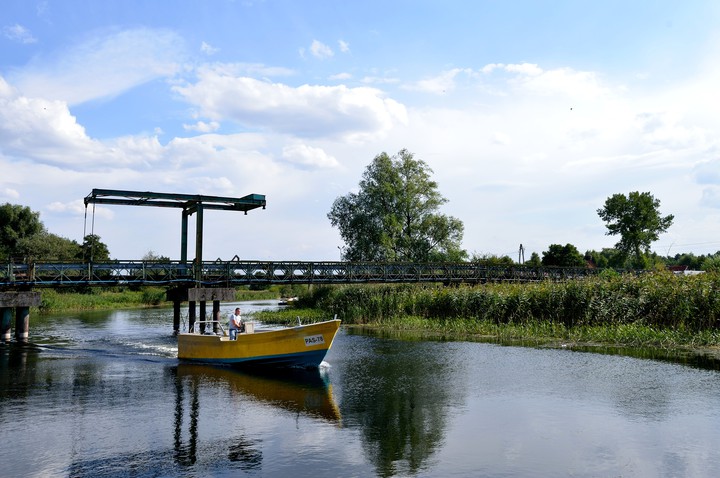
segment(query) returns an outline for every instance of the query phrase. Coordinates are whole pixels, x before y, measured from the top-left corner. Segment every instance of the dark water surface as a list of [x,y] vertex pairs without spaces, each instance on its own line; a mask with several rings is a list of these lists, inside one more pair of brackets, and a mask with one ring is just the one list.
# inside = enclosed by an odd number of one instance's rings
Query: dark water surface
[[[573,351],[501,346],[470,342],[412,341],[370,336],[342,328],[320,371],[277,375],[249,374],[223,368],[178,363],[170,309],[107,312],[31,318],[31,340],[36,347],[0,346],[0,477],[84,477],[125,476],[154,477],[259,476],[266,477],[434,476],[720,477],[720,371],[672,362]],[[272,303],[240,303],[246,313]],[[229,312],[236,304],[223,304],[223,312]]]

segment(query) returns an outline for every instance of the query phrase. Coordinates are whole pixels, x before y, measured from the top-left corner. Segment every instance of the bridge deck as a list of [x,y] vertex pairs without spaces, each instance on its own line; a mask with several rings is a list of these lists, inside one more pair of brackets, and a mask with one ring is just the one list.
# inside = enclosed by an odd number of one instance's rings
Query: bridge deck
[[189,284],[207,287],[227,287],[258,284],[319,284],[416,282],[471,283],[506,281],[557,281],[597,274],[598,270],[584,268],[536,267],[518,265],[510,266],[491,266],[473,263],[361,263],[339,262],[265,261],[253,261],[203,262],[198,276],[194,264],[177,261],[112,261],[93,263],[42,262],[27,264],[7,263],[0,270],[0,289],[56,287],[84,285],[95,286],[138,285],[174,285]]

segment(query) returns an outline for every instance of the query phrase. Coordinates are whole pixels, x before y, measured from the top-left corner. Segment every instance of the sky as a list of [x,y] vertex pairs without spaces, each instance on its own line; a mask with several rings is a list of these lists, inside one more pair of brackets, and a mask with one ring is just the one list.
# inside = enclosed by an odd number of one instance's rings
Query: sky
[[[363,173],[376,155],[406,149],[428,165],[446,201],[440,212],[461,219],[465,228],[462,246],[472,255],[508,255],[516,260],[522,243],[526,259],[553,244],[573,244],[582,252],[613,246],[619,238],[609,235],[597,212],[614,193],[649,192],[660,201],[660,214],[674,214],[674,223],[651,248],[661,256],[681,253],[710,254],[720,250],[720,2],[713,0],[564,1],[334,0],[102,0],[0,0],[0,202],[30,206],[51,233],[81,242],[84,234],[98,234],[116,260],[142,259],[147,253],[180,258],[181,214],[179,209],[105,205],[85,208],[83,200],[94,188],[237,197],[265,194],[268,207],[248,212],[207,211],[204,216],[203,259],[340,261],[341,238],[326,216],[336,198],[357,191]],[[190,251],[194,251],[194,219],[192,215]]]

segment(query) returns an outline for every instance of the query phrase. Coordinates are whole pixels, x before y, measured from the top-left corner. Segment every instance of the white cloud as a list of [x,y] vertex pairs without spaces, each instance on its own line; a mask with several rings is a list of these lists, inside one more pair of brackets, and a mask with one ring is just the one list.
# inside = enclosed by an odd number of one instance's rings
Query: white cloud
[[328,46],[321,42],[317,40],[313,40],[312,45],[311,43],[310,50],[311,54],[317,58],[324,59],[331,58],[334,54],[333,50]]
[[[4,154],[25,157],[31,157],[41,162],[71,166],[87,166],[94,162],[97,153],[102,150],[101,145],[88,137],[83,128],[70,113],[65,103],[61,101],[50,101],[43,99],[17,96],[0,98],[0,149]],[[68,149],[74,152],[72,156],[67,156]]]
[[352,78],[352,74],[345,72],[337,74],[333,75],[332,74],[329,78],[330,80],[337,81],[347,80]]
[[333,168],[339,165],[336,159],[328,154],[320,148],[312,147],[305,144],[298,143],[285,146],[282,151],[282,157],[289,162],[303,166],[325,168]]
[[399,78],[391,77],[365,76],[367,77],[362,78],[361,82],[367,84],[378,84],[382,85],[383,84],[388,85],[397,84],[401,83]]
[[68,50],[59,52],[51,58],[39,57],[23,69],[12,71],[8,77],[25,96],[62,100],[71,105],[95,99],[115,96],[133,87],[155,79],[175,75],[184,56],[182,38],[169,30],[135,29],[95,37]]
[[342,40],[338,40],[338,43],[340,51],[344,53],[349,53],[350,51],[349,43]]
[[198,73],[199,78],[197,83],[177,86],[173,89],[189,102],[200,109],[200,114],[215,121],[232,120],[249,127],[306,137],[340,137],[362,139],[384,134],[396,125],[406,123],[406,107],[395,101],[385,97],[381,91],[368,87],[350,88],[342,85],[330,86],[302,85],[298,87],[227,74],[222,68],[203,68]]
[[[86,211],[86,207],[82,199],[65,202],[56,201],[47,205],[45,209],[54,213],[61,214],[67,214],[76,216],[80,216],[84,215]],[[114,215],[113,211],[106,207],[95,205],[92,212],[97,218],[112,219]]]
[[216,54],[219,50],[219,48],[216,48],[212,46],[204,41],[201,44],[201,51],[206,54],[211,56],[212,55]]
[[436,94],[443,94],[455,88],[455,78],[461,73],[472,74],[471,70],[457,68],[443,72],[438,76],[432,78],[424,79],[409,85],[405,86],[406,89],[431,93]]
[[0,198],[12,199],[16,199],[20,197],[20,195],[17,190],[16,190],[12,188],[2,188],[4,189],[0,189]]
[[30,31],[21,25],[15,23],[15,25],[3,27],[2,31],[4,36],[9,39],[16,42],[23,44],[27,44],[36,43],[37,39],[34,37]]
[[197,131],[203,133],[207,133],[215,131],[219,129],[220,125],[217,121],[203,122],[205,121],[199,121],[193,125],[183,124],[183,128],[188,131]]

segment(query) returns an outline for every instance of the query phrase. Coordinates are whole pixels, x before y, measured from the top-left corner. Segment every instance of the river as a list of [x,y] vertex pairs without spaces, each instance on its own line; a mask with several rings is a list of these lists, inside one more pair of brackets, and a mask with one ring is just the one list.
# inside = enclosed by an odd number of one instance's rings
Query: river
[[[319,371],[288,374],[249,374],[225,368],[178,363],[170,309],[146,309],[30,317],[31,347],[0,346],[0,475],[11,477],[206,477],[223,476],[294,477],[496,477],[720,476],[720,373],[714,363],[699,365],[616,355],[471,342],[403,340],[342,328]],[[239,303],[245,314],[277,305],[273,302]],[[224,316],[239,304],[222,304]]]

